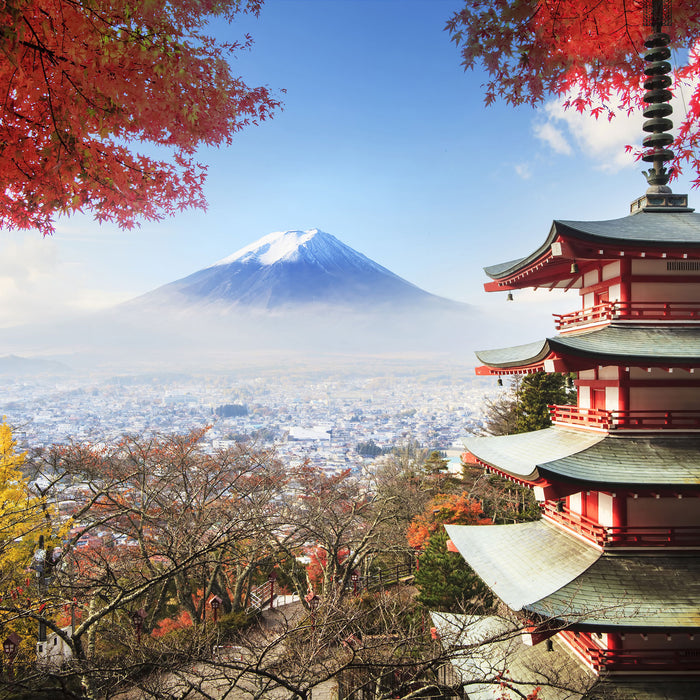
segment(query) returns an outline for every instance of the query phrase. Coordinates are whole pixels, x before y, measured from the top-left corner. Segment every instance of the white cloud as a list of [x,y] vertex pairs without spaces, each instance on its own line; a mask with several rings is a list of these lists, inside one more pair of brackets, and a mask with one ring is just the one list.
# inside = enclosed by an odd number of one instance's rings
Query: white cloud
[[67,262],[61,255],[58,241],[50,237],[43,238],[36,232],[12,232],[2,231],[0,235],[0,293],[3,303],[0,307],[0,327],[8,327],[16,325],[62,319],[75,314],[110,306],[124,299],[124,295],[110,294],[90,288],[85,274],[80,265]]
[[[618,111],[612,119],[608,119],[605,112],[597,119],[587,113],[582,113],[572,108],[566,110],[563,106],[565,98],[561,101],[554,100],[547,103],[533,126],[535,136],[546,143],[558,153],[565,155],[586,155],[598,163],[599,169],[615,172],[627,167],[639,167],[639,162],[635,159],[635,155],[626,151],[625,146],[630,145],[640,149],[644,134],[642,127],[644,119],[640,109],[629,115],[624,111]],[[676,115],[675,122],[679,123],[687,110],[685,96],[693,93],[696,84],[677,85],[676,94],[671,103]],[[576,145],[576,150],[571,147],[572,143]]]
[[643,118],[640,111],[628,116],[625,112],[617,113],[611,121],[604,115],[597,119],[589,114],[579,112],[574,109],[565,109],[562,103],[553,100],[545,105],[543,113],[545,121],[537,122],[533,128],[536,137],[548,143],[556,152],[566,155],[574,155],[574,150],[570,144],[575,143],[577,154],[583,153],[599,163],[600,169],[614,172],[626,167],[634,166],[636,162],[633,154],[626,152],[625,145],[641,143]]
[[526,180],[532,178],[532,169],[528,163],[515,164],[514,168],[516,173],[521,179]]
[[553,118],[548,114],[549,121],[543,123],[535,124],[534,129],[535,136],[541,140],[545,141],[550,147],[558,153],[565,155],[570,155],[574,152],[561,129],[555,126]]

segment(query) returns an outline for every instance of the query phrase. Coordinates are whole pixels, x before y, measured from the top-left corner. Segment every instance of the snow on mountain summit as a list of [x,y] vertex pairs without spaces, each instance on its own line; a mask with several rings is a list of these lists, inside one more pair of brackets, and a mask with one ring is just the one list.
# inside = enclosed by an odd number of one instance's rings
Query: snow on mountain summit
[[270,233],[221,260],[215,263],[211,267],[223,266],[233,263],[256,263],[263,266],[270,266],[279,263],[305,262],[327,267],[337,266],[341,261],[345,264],[364,267],[368,266],[384,272],[390,272],[370,259],[346,245],[334,236],[314,228],[305,231],[297,230]]

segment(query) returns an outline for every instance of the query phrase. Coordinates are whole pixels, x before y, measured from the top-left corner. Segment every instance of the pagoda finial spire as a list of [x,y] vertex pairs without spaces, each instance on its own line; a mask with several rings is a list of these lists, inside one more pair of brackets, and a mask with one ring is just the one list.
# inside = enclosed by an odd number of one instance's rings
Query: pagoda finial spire
[[645,195],[631,204],[631,212],[646,211],[655,211],[681,208],[687,210],[687,195],[673,195],[668,183],[671,174],[664,164],[674,159],[674,152],[668,148],[673,142],[672,128],[674,122],[669,118],[673,110],[670,102],[672,95],[669,89],[672,81],[669,75],[672,69],[668,60],[671,56],[670,45],[671,37],[661,30],[671,22],[671,0],[645,0],[643,8],[643,24],[650,27],[652,32],[646,39],[644,44],[647,50],[644,55],[646,65],[644,71],[646,78],[644,82],[645,93],[643,99],[646,105],[642,113],[646,119],[642,128],[648,135],[643,140],[643,145],[646,150],[642,156],[642,160],[653,165],[648,171],[643,171],[649,186]]

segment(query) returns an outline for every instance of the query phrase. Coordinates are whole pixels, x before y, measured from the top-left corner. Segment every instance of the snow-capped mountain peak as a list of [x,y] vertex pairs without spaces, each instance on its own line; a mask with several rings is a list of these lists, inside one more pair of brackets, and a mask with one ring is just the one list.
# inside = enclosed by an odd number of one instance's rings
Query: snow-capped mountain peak
[[299,248],[307,243],[316,235],[322,233],[317,229],[311,229],[306,231],[295,230],[282,232],[274,232],[266,235],[223,259],[216,262],[211,266],[227,265],[234,262],[256,262],[263,265],[272,265],[283,260],[293,261],[299,258]]
[[210,267],[225,266],[234,263],[255,263],[261,266],[270,266],[280,263],[291,263],[304,262],[324,266],[336,266],[341,260],[346,264],[350,263],[355,266],[370,267],[386,272],[390,272],[365,256],[346,245],[332,235],[315,228],[307,230],[292,230],[267,234],[253,243],[215,263]]
[[438,298],[420,289],[329,234],[314,228],[306,231],[294,230],[271,233],[214,264],[141,297],[144,303],[157,300],[166,301],[182,308],[191,304],[226,306],[275,309],[324,305],[362,310],[380,305],[416,309],[418,305],[454,305],[454,302]]

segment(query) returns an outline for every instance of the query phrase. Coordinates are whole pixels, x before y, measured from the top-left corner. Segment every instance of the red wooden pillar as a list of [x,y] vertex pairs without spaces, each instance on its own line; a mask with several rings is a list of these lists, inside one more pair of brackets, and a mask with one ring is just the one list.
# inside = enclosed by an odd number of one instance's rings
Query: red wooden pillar
[[612,505],[612,527],[623,527],[626,523],[626,494],[623,492],[618,492],[613,494]]
[[620,302],[622,302],[624,308],[628,308],[629,303],[632,301],[631,294],[631,258],[621,258],[620,263]]
[[627,414],[625,412],[630,410],[630,373],[629,368],[623,366],[619,367],[618,380],[618,408],[622,413],[623,416]]

